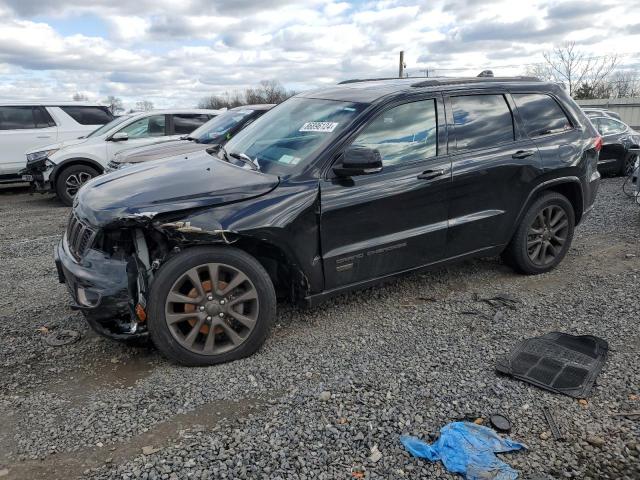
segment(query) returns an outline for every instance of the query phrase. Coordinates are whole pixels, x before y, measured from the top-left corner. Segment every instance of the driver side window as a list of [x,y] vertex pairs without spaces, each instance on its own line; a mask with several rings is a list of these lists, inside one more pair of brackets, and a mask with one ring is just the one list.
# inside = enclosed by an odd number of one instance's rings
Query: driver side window
[[160,136],[165,136],[165,115],[155,115],[146,117],[134,122],[118,131],[126,133],[130,139],[151,137]]
[[382,157],[383,166],[387,167],[437,156],[437,123],[435,99],[412,102],[394,107],[382,113],[367,125],[352,144],[378,150]]

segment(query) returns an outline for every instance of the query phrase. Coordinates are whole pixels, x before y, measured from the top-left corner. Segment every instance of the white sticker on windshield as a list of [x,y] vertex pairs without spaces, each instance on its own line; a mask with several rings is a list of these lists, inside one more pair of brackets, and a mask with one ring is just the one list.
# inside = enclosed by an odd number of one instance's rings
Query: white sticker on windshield
[[279,162],[281,163],[295,165],[301,160],[301,158],[286,154],[285,154],[280,157]]
[[338,125],[338,122],[307,122],[298,130],[301,132],[314,132],[329,133],[333,132]]

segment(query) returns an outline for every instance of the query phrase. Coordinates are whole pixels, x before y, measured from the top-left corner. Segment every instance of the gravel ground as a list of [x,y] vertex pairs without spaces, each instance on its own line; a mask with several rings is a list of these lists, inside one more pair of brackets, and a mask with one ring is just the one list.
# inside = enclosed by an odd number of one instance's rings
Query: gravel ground
[[[401,278],[386,285],[343,296],[309,311],[281,305],[277,323],[263,349],[251,358],[215,367],[189,369],[170,364],[149,346],[128,346],[97,337],[87,328],[80,314],[68,310],[65,286],[58,284],[51,253],[63,230],[69,211],[48,196],[30,196],[16,187],[0,189],[0,431],[0,476],[3,480],[36,478],[151,479],[266,478],[349,479],[352,467],[364,468],[367,478],[454,478],[439,464],[411,458],[399,443],[400,434],[412,434],[431,441],[444,424],[466,414],[505,413],[513,422],[512,438],[528,445],[528,451],[500,455],[526,478],[640,479],[640,421],[611,415],[640,409],[640,307],[638,303],[640,208],[621,193],[621,179],[604,179],[594,213],[579,228],[569,255],[556,271],[537,277],[518,276],[493,257]],[[587,403],[549,392],[495,374],[494,365],[518,340],[556,330],[574,334],[595,334],[609,341],[610,355]],[[57,329],[73,329],[81,333],[80,341],[60,347],[48,346],[43,339]],[[567,439],[563,442],[554,441],[540,411],[543,406],[551,407]],[[496,309],[477,299],[504,292],[518,299],[517,309]]]

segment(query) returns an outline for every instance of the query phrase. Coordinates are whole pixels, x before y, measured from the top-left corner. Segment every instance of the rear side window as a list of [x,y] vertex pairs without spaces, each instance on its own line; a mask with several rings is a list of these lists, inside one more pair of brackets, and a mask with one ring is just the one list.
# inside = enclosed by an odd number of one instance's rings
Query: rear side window
[[437,152],[437,121],[435,100],[431,99],[423,101],[418,101],[397,106],[382,113],[377,117],[358,135],[353,144],[379,150],[382,157],[383,166],[388,166],[435,157]]
[[535,93],[527,94],[517,94],[512,95],[525,125],[525,131],[529,137],[537,137],[560,132],[571,129],[572,125],[564,112],[558,104],[557,101],[548,95]]
[[484,148],[488,148],[501,143],[514,141],[514,129],[511,111],[503,95],[497,94],[482,94],[451,97],[457,149],[462,150],[470,150]]
[[68,115],[74,119],[78,123],[82,125],[103,125],[109,122],[114,118],[106,107],[90,106],[61,106],[60,108]]
[[181,135],[188,134],[209,120],[211,116],[204,114],[173,114],[174,129],[174,133]]
[[34,117],[34,121],[36,125],[36,128],[42,128],[51,127],[56,125],[54,121],[47,110],[43,107],[34,107],[33,112]]

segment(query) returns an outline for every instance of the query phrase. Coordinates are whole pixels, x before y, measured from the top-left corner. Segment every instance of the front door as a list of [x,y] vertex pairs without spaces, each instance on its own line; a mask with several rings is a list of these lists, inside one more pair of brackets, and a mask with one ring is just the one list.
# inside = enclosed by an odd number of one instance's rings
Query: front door
[[157,115],[153,115],[141,118],[121,128],[117,133],[127,133],[129,139],[125,140],[107,142],[107,162],[112,160],[115,154],[125,149],[142,146],[154,143],[160,140],[167,139],[168,132],[167,127],[166,115],[161,114]]
[[440,98],[429,98],[390,107],[373,118],[356,137],[352,144],[376,149],[381,153],[383,168],[381,172],[347,178],[331,178],[321,181],[321,244],[323,255],[326,290],[361,282],[410,269],[439,260],[443,256],[447,225],[448,188],[450,183],[450,162],[446,154],[446,135],[444,131],[444,109]]

